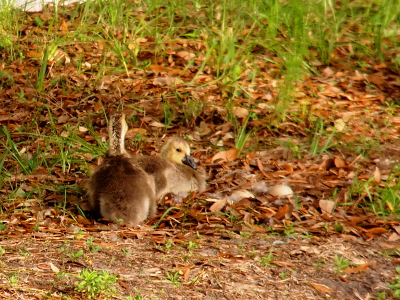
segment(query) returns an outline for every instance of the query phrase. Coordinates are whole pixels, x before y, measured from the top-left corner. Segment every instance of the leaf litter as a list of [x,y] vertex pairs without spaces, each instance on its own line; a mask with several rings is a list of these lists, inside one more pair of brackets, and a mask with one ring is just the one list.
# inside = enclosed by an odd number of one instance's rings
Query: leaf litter
[[[328,299],[367,298],[379,291],[388,291],[386,284],[394,279],[394,267],[400,261],[380,253],[399,253],[400,224],[397,215],[378,216],[364,204],[376,200],[377,191],[396,184],[396,178],[391,177],[400,156],[398,107],[389,114],[384,99],[399,99],[398,72],[387,63],[376,64],[361,72],[337,62],[320,69],[322,77],[309,77],[298,83],[295,98],[285,122],[277,123],[272,112],[278,79],[262,73],[251,86],[248,78],[242,76],[240,83],[250,97],[236,97],[232,112],[242,126],[251,114],[259,116],[249,120],[247,130],[256,129],[249,136],[241,153],[236,147],[237,125],[228,119],[227,94],[211,71],[195,76],[197,70],[187,70],[187,62],[193,60],[197,69],[205,59],[205,47],[202,41],[177,40],[169,43],[165,57],[158,57],[154,50],[154,37],[148,36],[128,44],[131,50],[140,44],[137,60],[151,60],[149,70],[128,69],[125,73],[111,70],[98,81],[93,73],[104,57],[117,64],[117,54],[106,52],[104,43],[98,42],[69,44],[50,55],[45,83],[46,93],[38,95],[26,78],[38,73],[40,52],[28,44],[24,50],[25,60],[18,59],[7,65],[1,64],[0,121],[3,127],[0,148],[4,156],[0,160],[3,170],[0,191],[2,206],[0,296],[4,298],[44,299],[51,292],[51,299],[61,299],[63,295],[84,299],[74,288],[74,276],[63,276],[62,272],[77,275],[83,269],[106,270],[119,276],[120,296],[135,295],[154,298],[263,299]],[[106,220],[99,222],[91,219],[86,206],[85,183],[90,169],[100,163],[104,150],[96,147],[107,140],[106,114],[116,110],[122,102],[131,122],[126,146],[132,155],[156,155],[165,136],[175,134],[186,135],[193,143],[193,156],[207,173],[209,186],[206,191],[179,199],[171,194],[159,200],[158,215],[137,229],[127,228]],[[338,274],[333,272],[334,256],[346,257],[353,264]],[[34,25],[34,16],[47,23],[48,15],[35,13],[21,32],[44,30]],[[60,19],[60,35],[67,35],[75,26],[72,20]],[[310,128],[315,131],[315,155],[311,155],[301,146],[309,144]],[[70,62],[76,53],[85,57],[82,67],[87,72],[81,72]],[[258,61],[259,69],[278,69],[278,64]],[[330,133],[348,148],[331,147]],[[166,279],[169,272],[177,272],[179,287]],[[322,135],[313,121],[321,119],[328,133]],[[383,198],[382,205],[389,211],[399,211]],[[364,143],[357,154],[352,148],[360,147],[360,141]]]

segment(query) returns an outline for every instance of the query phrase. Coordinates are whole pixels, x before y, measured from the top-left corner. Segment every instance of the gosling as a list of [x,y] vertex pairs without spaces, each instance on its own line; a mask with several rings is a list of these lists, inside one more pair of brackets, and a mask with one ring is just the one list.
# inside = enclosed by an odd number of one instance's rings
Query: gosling
[[126,151],[124,145],[125,135],[128,129],[124,114],[116,113],[110,117],[108,128],[109,138],[109,149],[102,164],[96,169],[90,178],[88,184],[88,193],[91,210],[105,218],[116,221],[120,221],[128,226],[134,227],[149,217],[154,217],[156,214],[156,204],[154,190],[154,182],[151,177],[147,175],[143,169],[134,165],[130,156]]
[[156,215],[157,199],[168,193],[179,194],[197,190],[202,191],[206,188],[205,177],[199,172],[193,159],[190,155],[190,147],[186,141],[177,137],[172,138],[162,147],[161,157],[141,156],[129,156],[124,147],[124,139],[128,128],[123,114],[117,114],[111,116],[108,129],[109,135],[109,149],[104,161],[95,171],[89,180],[88,187],[88,193],[92,210],[99,213],[102,217],[112,220],[121,220],[124,224],[134,227],[143,221]]
[[160,157],[142,156],[136,156],[133,158],[134,164],[138,166],[146,172],[151,177],[155,184],[155,195],[157,199],[168,193],[176,194],[187,193],[191,191],[204,191],[206,188],[205,176],[197,170],[197,166],[190,154],[190,148],[187,142],[181,138],[177,137],[171,137],[161,149]]

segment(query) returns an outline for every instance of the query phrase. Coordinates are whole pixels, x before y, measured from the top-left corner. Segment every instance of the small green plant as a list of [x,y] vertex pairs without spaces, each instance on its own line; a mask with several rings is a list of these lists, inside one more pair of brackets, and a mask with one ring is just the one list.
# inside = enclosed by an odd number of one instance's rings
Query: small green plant
[[383,292],[378,293],[377,298],[375,299],[380,300],[384,300],[388,299],[387,294],[384,290]]
[[315,122],[314,128],[313,130],[311,143],[310,150],[310,154],[313,156],[320,155],[322,154],[331,148],[336,145],[332,142],[332,141],[335,136],[337,131],[335,127],[333,128],[331,133],[327,132],[325,128],[325,123],[323,119],[322,118],[318,118]]
[[292,223],[284,223],[284,233],[288,238],[291,235],[295,234],[295,222],[290,222]]
[[18,284],[19,282],[19,276],[16,274],[12,273],[10,277],[10,282],[12,286],[13,284],[13,286]]
[[75,283],[75,290],[82,293],[86,295],[89,299],[96,298],[101,294],[105,294],[106,296],[110,296],[115,294],[117,290],[114,284],[118,281],[117,276],[111,275],[106,271],[94,271],[96,270],[83,269],[80,274],[76,276],[77,281]]
[[281,279],[286,279],[288,276],[289,275],[285,272],[281,272],[279,275]]
[[247,126],[250,119],[253,115],[251,111],[246,118],[243,124],[239,125],[240,123],[236,120],[235,125],[236,123],[235,129],[236,127],[235,138],[235,148],[239,150],[239,153],[241,153],[249,138],[253,135],[254,135],[255,129],[248,130]]
[[246,238],[244,239],[248,239],[251,235],[251,233],[249,232],[243,232],[241,231],[240,233],[241,237]]
[[169,128],[173,121],[175,117],[175,113],[174,108],[168,103],[163,101],[162,106],[164,114],[164,128],[167,129]]
[[313,263],[313,266],[318,270],[322,269],[323,265],[324,267],[325,261],[319,261],[321,262]]
[[102,247],[98,245],[94,245],[93,243],[94,241],[94,237],[89,237],[89,238],[86,242],[86,244],[89,248],[91,251],[91,252],[96,253],[100,251],[101,249],[102,251]]
[[388,284],[389,287],[392,291],[394,299],[395,298],[400,298],[400,275],[396,275],[396,276],[395,280],[391,283]]
[[0,247],[0,256],[4,255],[6,252],[6,251],[1,245]]
[[247,253],[246,254],[245,256],[250,259],[254,259],[252,258],[256,257],[256,252],[253,250]]
[[20,254],[26,257],[30,257],[31,255],[32,254],[27,251],[25,246],[22,246],[18,251]]
[[125,298],[122,299],[129,300],[143,300],[144,298],[143,297],[139,295],[140,296],[134,296],[136,297],[129,296]]
[[121,250],[124,254],[125,256],[129,256],[131,253],[131,251],[125,248],[121,248]]
[[166,274],[167,278],[166,281],[171,283],[175,286],[173,287],[177,287],[181,286],[181,283],[179,278],[180,276],[179,271],[173,270],[171,271],[167,271]]
[[189,241],[188,244],[188,249],[190,250],[197,249],[201,246],[197,243],[192,241]]
[[84,252],[82,249],[76,252],[71,252],[69,255],[70,258],[73,259],[78,259],[83,256]]
[[293,154],[296,158],[301,159],[303,156],[301,152],[301,150],[298,144],[297,144],[289,138],[287,141],[276,141],[284,147],[288,149],[290,152],[290,154]]
[[268,254],[260,258],[260,264],[265,267],[266,267],[270,266],[274,256],[272,250],[268,253]]
[[174,244],[172,239],[167,239],[169,240],[166,240],[164,245],[163,246],[161,245],[156,246],[162,251],[166,253],[170,253],[170,252],[172,249],[172,247]]
[[335,255],[334,257],[334,261],[335,265],[334,267],[336,272],[341,272],[346,269],[350,267],[351,264],[349,260],[342,256]]

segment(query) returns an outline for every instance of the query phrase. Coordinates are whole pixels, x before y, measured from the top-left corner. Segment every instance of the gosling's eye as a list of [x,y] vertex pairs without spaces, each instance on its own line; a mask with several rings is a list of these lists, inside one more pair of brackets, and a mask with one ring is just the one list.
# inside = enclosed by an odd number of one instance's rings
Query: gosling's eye
[[177,152],[181,152],[181,149],[179,148],[176,149]]

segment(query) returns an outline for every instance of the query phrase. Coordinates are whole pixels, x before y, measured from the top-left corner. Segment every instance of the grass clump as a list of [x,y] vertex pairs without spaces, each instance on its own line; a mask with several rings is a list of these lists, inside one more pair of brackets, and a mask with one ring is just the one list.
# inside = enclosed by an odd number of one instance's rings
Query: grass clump
[[106,271],[97,271],[93,270],[83,269],[80,274],[76,276],[75,290],[84,294],[90,299],[99,297],[101,293],[107,296],[111,296],[115,294],[117,290],[114,284],[118,281],[117,277],[115,275],[111,275]]

